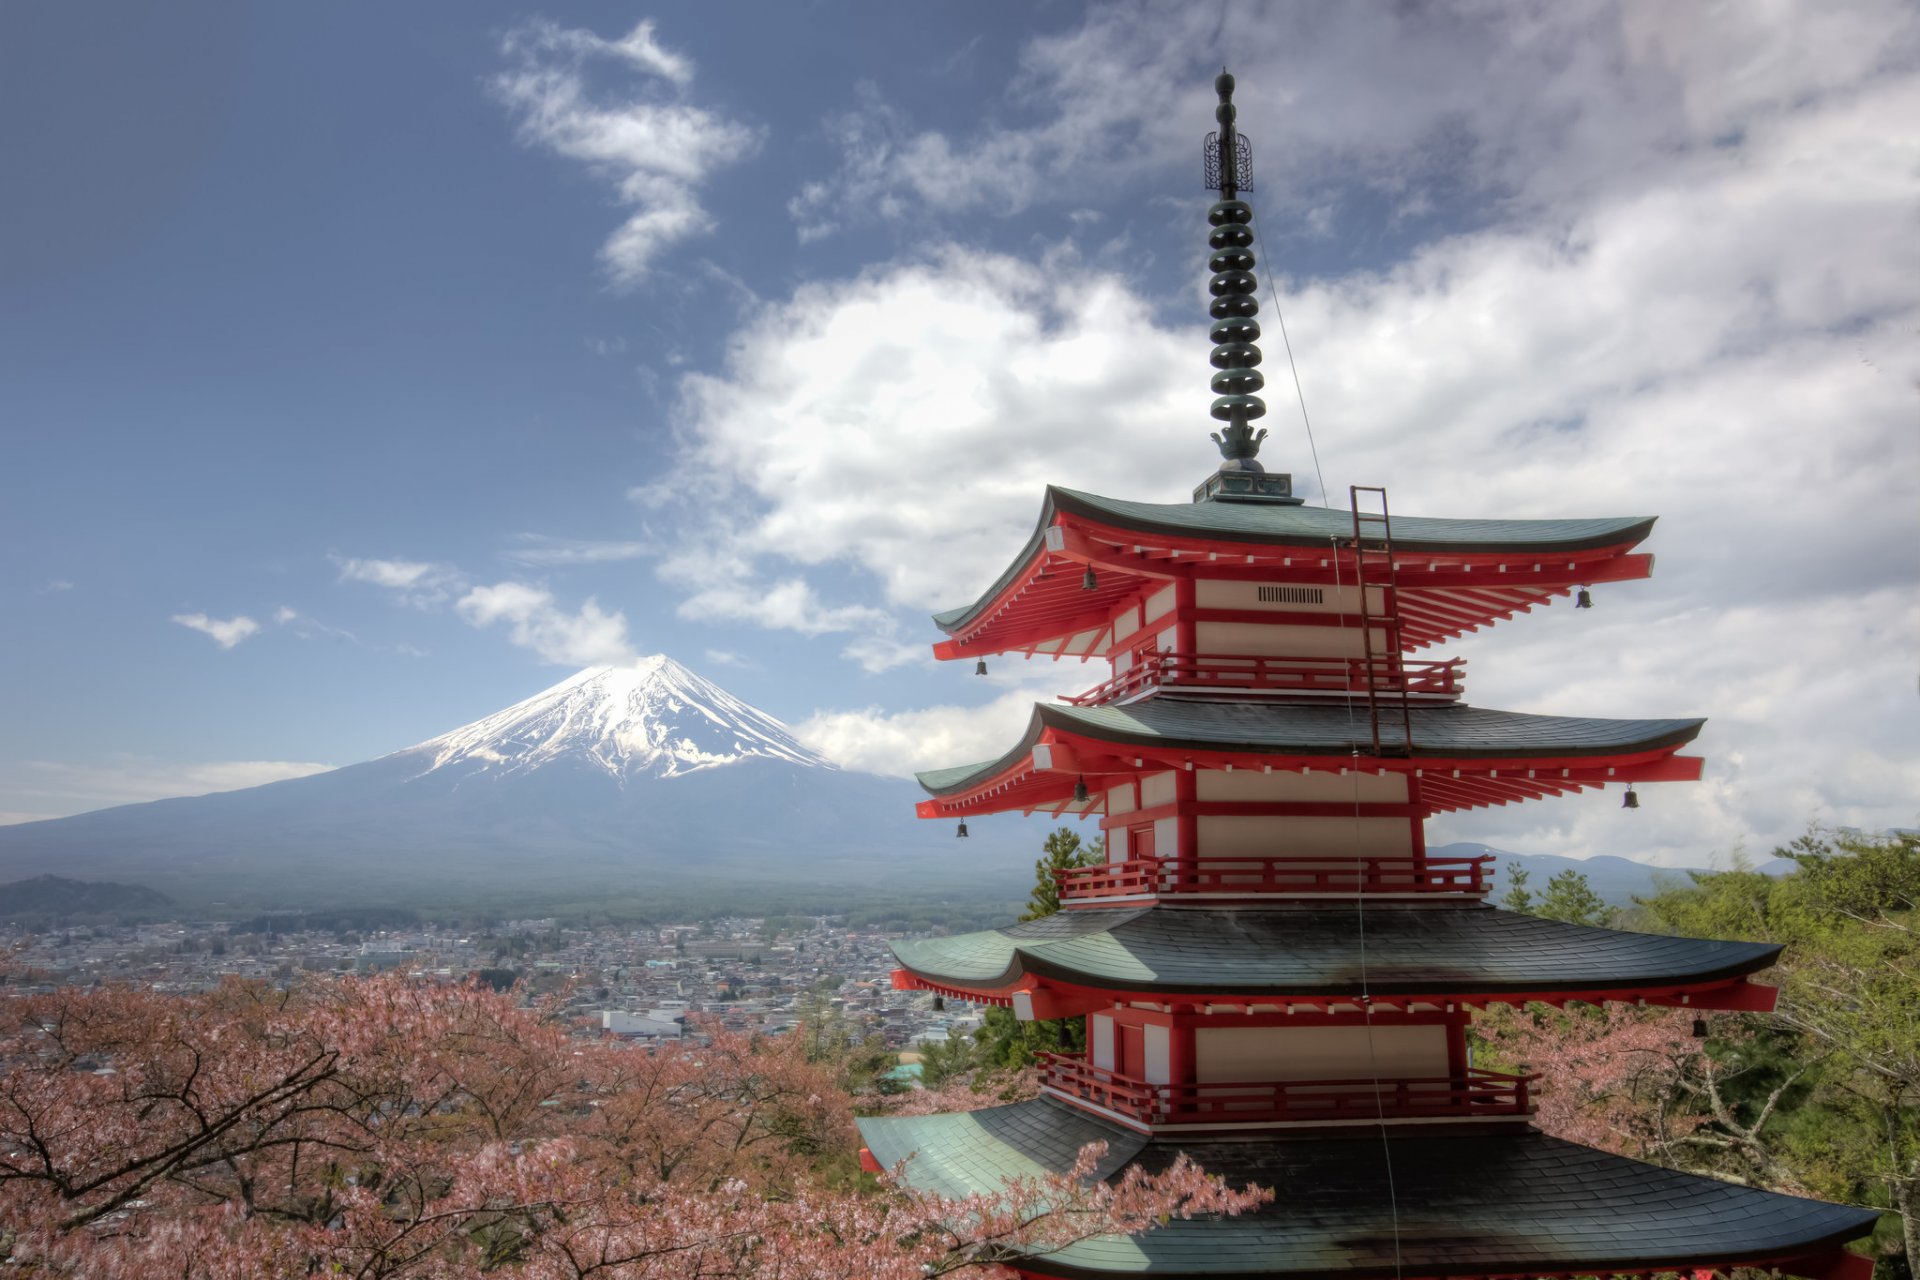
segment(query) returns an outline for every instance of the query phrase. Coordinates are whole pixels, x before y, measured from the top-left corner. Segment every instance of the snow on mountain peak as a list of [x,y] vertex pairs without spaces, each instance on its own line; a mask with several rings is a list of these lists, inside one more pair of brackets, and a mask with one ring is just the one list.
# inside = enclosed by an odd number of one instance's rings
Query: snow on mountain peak
[[423,774],[454,766],[499,777],[528,772],[562,761],[603,770],[618,780],[637,775],[671,777],[761,756],[821,768],[836,767],[799,743],[786,726],[664,655],[652,655],[628,665],[589,667],[527,700],[396,754],[423,757]]

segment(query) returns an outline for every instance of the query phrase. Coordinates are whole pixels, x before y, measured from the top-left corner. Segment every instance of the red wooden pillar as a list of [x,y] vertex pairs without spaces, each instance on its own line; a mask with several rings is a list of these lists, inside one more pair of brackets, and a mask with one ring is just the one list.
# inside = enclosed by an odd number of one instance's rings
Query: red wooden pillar
[[1177,841],[1175,853],[1190,866],[1198,851],[1197,778],[1197,772],[1189,766],[1174,774]]
[[1174,625],[1175,637],[1175,653],[1191,656],[1197,654],[1197,627],[1195,619],[1196,601],[1196,591],[1195,580],[1188,574],[1175,579]]
[[1169,1045],[1169,1076],[1172,1083],[1178,1085],[1192,1085],[1196,1079],[1196,1016],[1191,1014],[1175,1014],[1170,1018]]

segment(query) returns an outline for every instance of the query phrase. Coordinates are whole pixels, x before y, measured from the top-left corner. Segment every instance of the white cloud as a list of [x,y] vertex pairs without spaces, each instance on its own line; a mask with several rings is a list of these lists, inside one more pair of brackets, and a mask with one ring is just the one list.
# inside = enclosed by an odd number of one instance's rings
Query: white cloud
[[111,806],[240,789],[327,771],[335,766],[311,762],[275,761],[239,761],[168,763],[142,756],[122,755],[97,765],[31,761],[13,769],[9,795],[33,801],[35,808],[0,815],[0,821],[31,821]]
[[559,538],[530,533],[518,534],[518,545],[502,553],[505,559],[522,564],[536,566],[561,566],[618,562],[636,560],[651,554],[654,549],[639,541],[614,541]]
[[[886,603],[921,608],[954,603],[992,578],[1028,530],[1045,482],[1060,479],[1115,493],[1136,488],[1140,474],[1179,474],[1199,463],[1192,439],[1169,424],[1205,422],[1205,364],[1193,361],[1194,334],[1164,331],[1118,278],[1097,275],[1065,257],[1043,270],[1011,258],[950,248],[937,258],[841,283],[805,286],[787,304],[765,308],[735,339],[727,377],[692,374],[683,381],[688,467],[737,487],[726,502],[705,502],[675,523],[684,536],[663,562],[665,575],[692,592],[681,612],[702,619],[732,619],[804,631],[885,629],[881,611],[867,604],[825,603],[805,579],[763,567],[781,559],[802,567],[848,562],[881,578]],[[689,489],[670,480],[653,497]]]
[[1624,3],[1532,6],[1307,6],[1275,4],[1094,7],[1079,26],[1030,42],[1002,101],[964,136],[919,128],[869,86],[860,86],[855,105],[824,122],[842,160],[833,176],[805,184],[788,205],[804,241],[859,221],[936,214],[1007,214],[1048,202],[1085,203],[1085,193],[1197,169],[1199,137],[1212,127],[1214,50],[1232,49],[1242,129],[1254,140],[1256,188],[1267,211],[1308,211],[1332,198],[1348,204],[1366,192],[1407,218],[1473,193],[1508,213],[1579,203],[1600,189],[1632,189],[1659,179],[1654,157],[1722,147],[1759,123],[1850,90],[1886,68],[1911,65],[1920,31],[1913,8],[1897,0],[1867,0],[1846,6],[1778,3],[1717,9],[1709,22],[1685,6],[1630,0]]
[[51,579],[39,590],[43,594],[50,594],[61,593],[73,590],[76,586],[72,581],[63,579]]
[[546,588],[510,581],[470,589],[455,605],[462,618],[478,629],[505,622],[513,643],[536,652],[547,662],[577,666],[628,663],[636,656],[628,640],[624,613],[605,613],[591,597],[575,612],[560,607]]
[[253,618],[241,615],[225,619],[218,619],[202,613],[172,615],[171,620],[190,629],[200,632],[212,638],[222,650],[229,650],[259,631],[261,626]]
[[[1396,511],[1448,515],[1661,514],[1654,581],[1604,588],[1594,613],[1549,610],[1473,641],[1475,702],[1579,715],[1709,715],[1707,783],[1649,790],[1646,808],[1622,822],[1616,794],[1465,815],[1446,831],[1531,850],[1643,854],[1682,864],[1741,840],[1764,850],[1814,816],[1869,827],[1913,824],[1920,777],[1910,604],[1920,573],[1916,388],[1920,388],[1920,242],[1910,232],[1920,197],[1920,143],[1885,122],[1920,117],[1920,76],[1879,62],[1886,44],[1840,38],[1857,20],[1792,9],[1781,37],[1742,10],[1721,41],[1665,32],[1661,12],[1636,7],[1578,19],[1608,37],[1592,51],[1569,39],[1561,7],[1503,28],[1501,39],[1534,61],[1470,94],[1454,48],[1423,73],[1417,44],[1398,50],[1413,104],[1454,102],[1473,181],[1512,193],[1499,218],[1434,240],[1380,271],[1279,288],[1335,494],[1349,482],[1390,484]],[[686,609],[807,630],[840,616],[892,644],[906,643],[860,612],[963,604],[988,584],[1029,533],[1044,482],[1152,501],[1180,501],[1209,468],[1202,304],[1189,323],[1163,324],[1126,279],[1054,253],[1037,261],[950,247],[763,307],[737,336],[725,371],[683,380],[686,465],[733,488],[689,520],[664,572],[691,592]],[[997,755],[1019,726],[1011,712],[947,707],[897,714],[826,712],[808,723],[814,745],[862,768],[886,758],[941,765]],[[1452,117],[1370,98],[1358,120],[1291,122],[1355,152],[1368,181],[1414,189],[1431,178],[1431,122]],[[1315,489],[1277,335],[1270,324],[1267,462]],[[1076,71],[1153,102],[1158,64],[1135,84],[1106,66]],[[1357,63],[1332,55],[1298,91],[1326,92]],[[1387,10],[1343,10],[1326,20],[1358,40]],[[1170,11],[1129,10],[1088,30],[1165,25]],[[1912,45],[1911,20],[1886,18],[1895,50]],[[770,614],[760,593],[810,605]]]
[[509,34],[502,44],[508,54],[534,55],[562,53],[578,56],[609,56],[625,61],[637,69],[667,79],[678,86],[691,82],[693,71],[691,61],[664,48],[654,38],[652,21],[644,20],[625,36],[617,40],[608,40],[583,30],[561,28],[549,20],[536,19]]
[[1031,686],[1002,693],[983,706],[944,705],[893,713],[878,707],[819,712],[793,727],[801,742],[848,769],[897,776],[911,776],[914,772],[994,759],[1010,747],[1028,723],[1037,694]]
[[273,617],[275,624],[290,629],[295,635],[304,640],[323,638],[358,644],[358,638],[352,631],[323,622],[288,606],[277,607]]
[[[616,285],[633,285],[645,277],[666,245],[710,229],[713,221],[698,202],[697,190],[708,174],[751,153],[759,145],[760,132],[684,100],[693,64],[655,41],[651,22],[642,22],[624,37],[610,41],[588,32],[537,22],[515,31],[503,43],[503,52],[518,64],[493,79],[494,91],[519,120],[521,140],[584,164],[611,183],[632,213],[601,248],[602,261]],[[609,57],[645,77],[619,100],[594,101],[586,83],[583,63]]]
[[464,581],[459,571],[450,565],[397,559],[330,557],[340,570],[339,581],[367,583],[393,591],[406,603],[422,608],[431,608],[445,603],[453,592],[463,589]]

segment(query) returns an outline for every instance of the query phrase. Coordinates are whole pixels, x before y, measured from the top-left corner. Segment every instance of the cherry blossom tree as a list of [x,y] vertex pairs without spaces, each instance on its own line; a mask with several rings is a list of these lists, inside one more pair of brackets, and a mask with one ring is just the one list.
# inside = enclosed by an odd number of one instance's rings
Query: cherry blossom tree
[[826,1175],[857,1149],[849,1100],[827,1064],[808,1062],[803,1037],[753,1038],[711,1030],[702,1042],[648,1049],[571,1037],[549,1007],[522,1008],[512,995],[475,987],[434,987],[391,976],[313,982],[285,991],[234,981],[208,993],[178,997],[106,987],[0,998],[0,1261],[35,1275],[213,1280],[280,1274],[435,1280],[484,1272],[536,1280],[567,1278],[908,1277],[978,1267],[1094,1234],[1140,1231],[1169,1216],[1240,1212],[1266,1193],[1230,1190],[1185,1162],[1160,1175],[1093,1182],[1094,1147],[1069,1172],[957,1202]]

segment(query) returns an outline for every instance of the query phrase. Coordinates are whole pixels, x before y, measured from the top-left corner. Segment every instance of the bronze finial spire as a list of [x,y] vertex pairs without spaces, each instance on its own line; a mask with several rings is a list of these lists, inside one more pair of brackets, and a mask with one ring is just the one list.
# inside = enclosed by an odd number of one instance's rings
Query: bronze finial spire
[[1224,459],[1218,473],[1196,490],[1195,501],[1222,500],[1300,502],[1291,497],[1290,475],[1268,475],[1256,457],[1267,432],[1249,425],[1267,412],[1264,400],[1257,394],[1265,384],[1260,365],[1257,288],[1251,206],[1237,196],[1251,187],[1251,145],[1235,128],[1234,77],[1223,70],[1216,79],[1218,131],[1206,137],[1203,154],[1207,184],[1223,197],[1208,210],[1211,289],[1212,389],[1216,393],[1210,415],[1227,426],[1212,435]]

